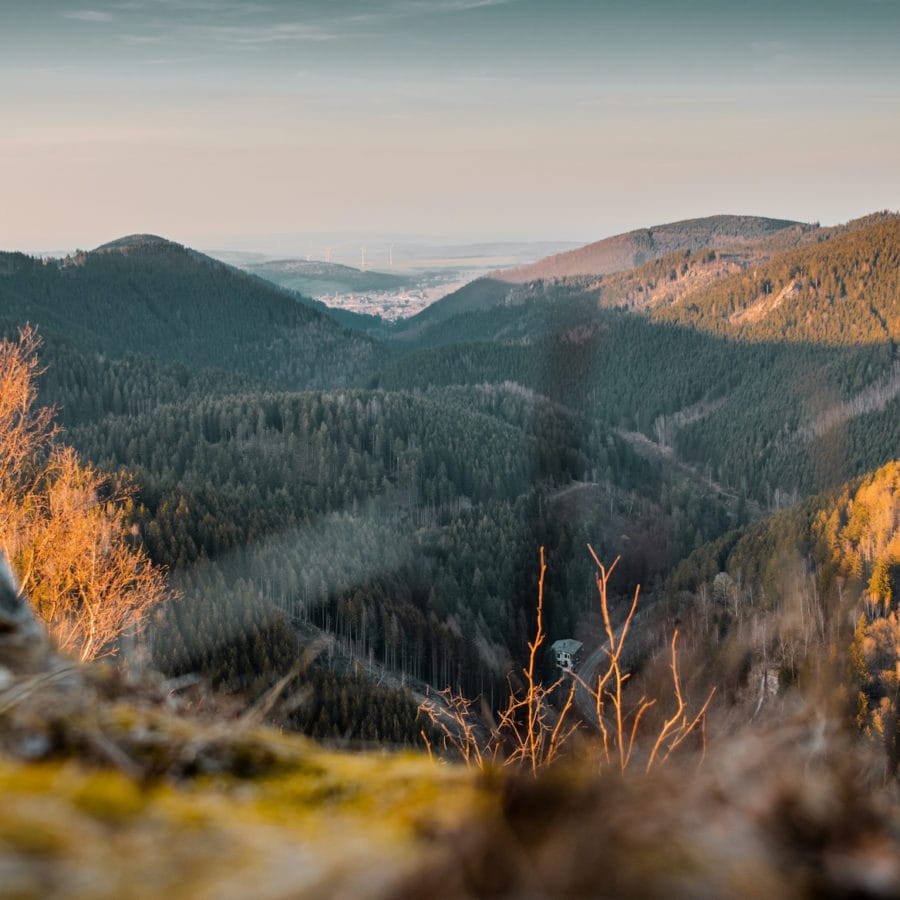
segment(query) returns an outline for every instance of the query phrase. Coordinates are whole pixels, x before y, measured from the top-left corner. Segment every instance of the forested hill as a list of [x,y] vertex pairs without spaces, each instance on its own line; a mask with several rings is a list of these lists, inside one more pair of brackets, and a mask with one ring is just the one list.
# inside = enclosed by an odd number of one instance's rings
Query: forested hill
[[711,284],[657,311],[658,317],[746,340],[804,341],[832,345],[897,341],[900,336],[900,217],[896,217],[837,236],[828,241],[780,253],[764,263]]
[[608,238],[571,251],[551,256],[529,265],[494,273],[502,280],[519,283],[541,279],[545,280],[585,275],[604,275],[632,268],[677,250],[699,250],[709,246],[724,247],[736,246],[787,230],[800,234],[816,227],[793,221],[750,216],[718,215],[709,217],[681,221],[637,230]]
[[[505,690],[507,673],[522,660],[532,622],[535,549],[543,545],[553,574],[548,586],[547,626],[555,634],[575,634],[593,584],[584,549],[589,541],[608,557],[624,556],[616,577],[658,586],[693,549],[756,516],[829,489],[895,459],[900,442],[900,369],[895,350],[899,221],[888,216],[827,231],[779,230],[740,245],[680,251],[613,275],[511,284],[484,278],[416,319],[403,340],[380,342],[348,332],[281,289],[161,238],[137,235],[61,261],[0,254],[0,317],[7,333],[30,320],[44,336],[42,398],[62,407],[67,443],[106,471],[126,470],[136,482],[129,522],[155,561],[168,565],[185,599],[160,618],[152,642],[157,663],[171,676],[199,672],[233,690],[263,691],[288,668],[297,646],[327,639],[330,687],[316,688],[318,701],[345,691],[349,701],[293,723],[318,734],[404,741],[416,737],[407,697],[403,714],[360,724],[354,711],[368,707],[365,679],[402,676],[477,693]],[[728,323],[714,298],[731,297],[729,316],[751,307],[765,277],[775,286],[800,280],[797,313],[773,338]],[[787,292],[769,320],[795,308]],[[815,327],[838,335],[844,322],[845,336],[822,341]]]
[[[153,641],[157,664],[172,675],[199,671],[232,688],[246,688],[288,666],[295,643],[287,624],[337,635],[345,652],[440,685],[452,677],[472,690],[505,683],[504,661],[525,647],[534,588],[529,576],[537,545],[558,561],[548,622],[565,633],[574,629],[586,571],[583,566],[567,574],[564,560],[598,534],[619,535],[626,526],[633,537],[625,578],[659,570],[662,553],[673,563],[695,544],[696,529],[674,510],[688,501],[675,485],[662,494],[657,468],[641,459],[616,435],[518,387],[500,385],[421,392],[343,391],[196,397],[168,403],[138,415],[113,415],[69,429],[66,436],[83,455],[109,470],[128,469],[137,481],[132,520],[153,560],[167,564],[184,596]],[[731,519],[714,497],[697,501],[702,537],[716,536]],[[591,506],[578,516],[551,499],[575,483],[583,488]],[[339,737],[352,725],[332,708],[325,733]],[[395,728],[389,733],[399,742],[419,732]]]
[[[495,272],[466,285],[396,327],[401,337],[415,336],[432,326],[461,314],[501,305],[518,305],[535,293],[535,282],[548,284],[562,279],[583,280],[585,285],[602,283],[602,277],[635,270],[637,279],[659,281],[656,270],[662,264],[665,276],[681,265],[681,255],[713,247],[743,252],[763,241],[783,241],[789,246],[808,239],[820,229],[815,226],[789,221],[745,216],[720,215],[657,226],[611,237],[580,248],[551,256],[529,265]],[[624,275],[618,282],[614,279],[608,292],[614,300],[604,299],[604,305],[614,305],[627,294],[633,278]],[[647,265],[671,256],[655,266]]]
[[284,291],[198,253],[155,236],[139,234],[63,260],[42,260],[18,254],[0,254],[0,308],[4,330],[27,321],[37,326],[43,335],[63,335],[82,349],[119,357],[137,352],[167,362],[225,369],[264,377],[268,383],[294,388],[366,382],[374,371],[377,350],[370,340],[344,331],[326,315],[302,304]]
[[[838,679],[846,682],[857,728],[886,751],[889,770],[896,772],[900,763],[900,733],[897,729],[897,652],[900,636],[896,611],[900,585],[900,460],[896,460],[854,481],[729,534],[697,550],[678,566],[669,580],[670,593],[679,598],[679,606],[691,610],[686,626],[700,646],[717,648],[704,654],[703,663],[710,679],[734,678],[731,685],[723,685],[735,695],[749,695],[756,706],[772,688],[759,692],[753,676],[770,679],[776,690],[797,682],[811,693],[820,688],[825,656],[839,663]],[[744,654],[740,666],[734,667],[735,649]]]
[[347,291],[368,292],[398,290],[416,283],[412,279],[389,273],[360,269],[345,265],[315,260],[285,259],[247,264],[244,268],[249,272],[283,287],[314,297],[322,295]]
[[895,458],[900,442],[900,378],[896,345],[900,329],[900,217],[883,213],[820,232],[807,246],[782,246],[778,236],[729,250],[680,251],[629,271],[604,277],[511,285],[484,278],[444,301],[445,314],[455,305],[466,310],[442,320],[431,309],[409,322],[405,336],[417,349],[386,366],[380,382],[384,387],[513,380],[620,428],[636,431],[674,451],[680,459],[711,472],[719,482],[762,503],[776,505],[837,484]]

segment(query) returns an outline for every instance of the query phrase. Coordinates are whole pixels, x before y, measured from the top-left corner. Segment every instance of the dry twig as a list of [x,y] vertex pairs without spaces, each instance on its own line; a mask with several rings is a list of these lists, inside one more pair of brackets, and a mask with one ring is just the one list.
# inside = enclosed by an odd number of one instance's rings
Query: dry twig
[[[587,547],[597,567],[595,577],[606,638],[606,664],[597,675],[595,687],[574,671],[566,670],[546,688],[537,676],[538,652],[546,637],[543,626],[544,583],[547,567],[541,546],[535,638],[529,643],[528,663],[522,670],[525,685],[521,691],[510,682],[509,700],[485,740],[479,741],[479,729],[472,720],[472,702],[448,688],[440,693],[443,704],[427,698],[418,708],[443,735],[444,750],[453,748],[467,765],[482,768],[490,761],[526,765],[533,774],[554,761],[579,725],[569,721],[579,684],[593,699],[600,733],[603,763],[625,770],[632,760],[645,713],[658,701],[642,696],[630,710],[626,708],[625,684],[631,675],[623,669],[622,652],[637,609],[640,587],[636,588],[629,610],[620,629],[614,629],[610,615],[608,585],[619,558],[606,568],[591,546]],[[654,740],[645,771],[663,762],[699,727],[706,755],[706,713],[716,689],[710,692],[698,713],[688,720],[677,663],[677,630],[671,641],[671,668],[676,705],[675,713],[666,720]],[[569,678],[569,688],[559,712],[554,711],[552,700]],[[422,736],[431,757],[432,746],[423,730]]]

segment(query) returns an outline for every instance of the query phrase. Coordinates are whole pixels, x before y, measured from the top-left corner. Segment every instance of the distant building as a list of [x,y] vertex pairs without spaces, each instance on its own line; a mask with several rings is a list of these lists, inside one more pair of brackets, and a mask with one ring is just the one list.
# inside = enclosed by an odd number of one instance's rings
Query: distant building
[[576,664],[580,656],[583,645],[582,642],[572,639],[561,639],[556,641],[550,646],[555,656],[557,665],[563,668],[570,669]]

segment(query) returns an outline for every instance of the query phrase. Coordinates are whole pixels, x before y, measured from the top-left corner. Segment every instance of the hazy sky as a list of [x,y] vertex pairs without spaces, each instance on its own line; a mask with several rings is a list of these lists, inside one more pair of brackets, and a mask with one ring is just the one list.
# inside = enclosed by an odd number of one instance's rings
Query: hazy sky
[[267,0],[0,0],[0,248],[87,248],[127,232],[152,231],[192,245],[264,245],[267,235],[326,231],[441,235],[458,239],[531,238],[591,240],[634,227],[724,211],[834,222],[900,204],[900,0],[378,0]]

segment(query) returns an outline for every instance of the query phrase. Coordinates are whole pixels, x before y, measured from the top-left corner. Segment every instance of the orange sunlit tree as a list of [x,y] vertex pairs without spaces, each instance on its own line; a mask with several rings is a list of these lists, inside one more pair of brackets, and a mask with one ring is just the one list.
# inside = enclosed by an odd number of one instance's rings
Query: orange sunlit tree
[[126,489],[116,488],[109,477],[78,461],[73,450],[56,443],[52,411],[36,405],[39,340],[32,328],[23,328],[17,341],[0,340],[0,548],[11,562],[26,594],[60,648],[84,660],[116,654],[121,636],[139,631],[151,609],[168,594],[162,572],[151,564],[144,551],[131,542],[125,518]]

